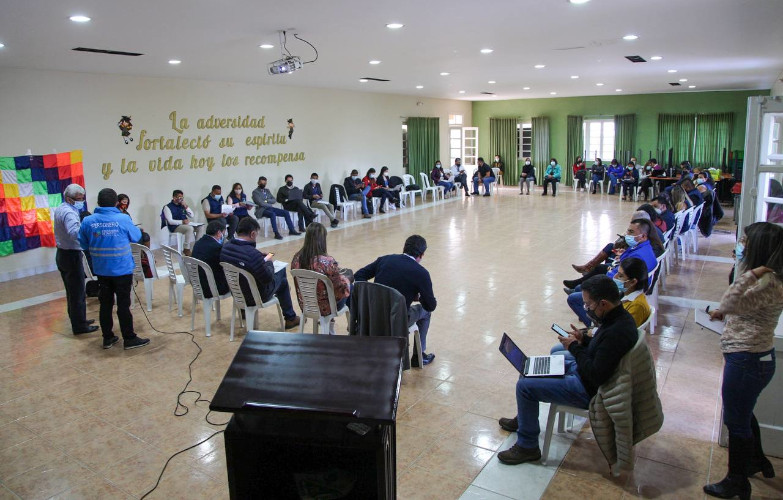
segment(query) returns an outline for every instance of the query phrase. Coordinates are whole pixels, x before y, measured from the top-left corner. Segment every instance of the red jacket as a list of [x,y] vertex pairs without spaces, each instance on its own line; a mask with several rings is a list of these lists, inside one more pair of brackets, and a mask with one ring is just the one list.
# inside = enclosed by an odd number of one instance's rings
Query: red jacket
[[378,188],[381,187],[377,184],[376,179],[370,179],[369,176],[365,176],[362,180],[365,186],[370,186],[370,190],[367,194],[367,198],[371,197],[371,192]]

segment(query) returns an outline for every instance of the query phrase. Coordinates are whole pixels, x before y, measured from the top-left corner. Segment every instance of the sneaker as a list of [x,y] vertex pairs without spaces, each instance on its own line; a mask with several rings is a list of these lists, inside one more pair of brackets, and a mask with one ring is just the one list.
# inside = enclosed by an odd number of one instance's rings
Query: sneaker
[[541,460],[541,454],[540,450],[537,446],[533,448],[524,448],[514,444],[511,448],[502,452],[498,453],[498,458],[502,463],[510,465],[516,465],[527,462],[536,461]]
[[295,327],[300,325],[300,317],[298,316],[294,316],[293,318],[285,320],[285,329],[287,330]]
[[140,337],[136,336],[136,337],[126,340],[124,340],[124,350],[128,350],[137,348],[145,346],[150,343],[150,339]]
[[104,338],[103,341],[103,349],[109,349],[119,342],[119,338],[116,336],[111,337],[113,338]]
[[500,418],[498,422],[500,427],[504,430],[511,432],[516,432],[518,429],[518,420],[516,416],[512,418]]
[[282,240],[284,239],[283,236],[278,233],[279,234],[275,234],[274,239],[278,240]]
[[434,360],[435,356],[433,353],[422,353],[422,361],[425,366],[429,364]]

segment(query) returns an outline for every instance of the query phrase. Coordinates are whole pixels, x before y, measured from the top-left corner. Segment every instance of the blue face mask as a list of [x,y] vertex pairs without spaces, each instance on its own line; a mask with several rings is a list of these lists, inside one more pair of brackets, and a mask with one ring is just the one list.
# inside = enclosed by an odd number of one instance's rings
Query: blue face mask
[[637,246],[639,244],[638,243],[633,235],[625,235],[625,241],[629,248],[633,248]]
[[744,256],[744,251],[745,247],[743,243],[739,242],[738,242],[735,248],[735,253],[736,257],[738,260],[742,260]]
[[85,202],[83,201],[75,201],[73,206],[80,212],[83,211],[83,210],[85,206]]
[[220,237],[222,238],[217,239],[217,241],[219,244],[223,244],[224,240],[224,237]]
[[613,278],[613,280],[616,285],[618,289],[621,293],[625,291],[625,287],[624,282],[616,278]]

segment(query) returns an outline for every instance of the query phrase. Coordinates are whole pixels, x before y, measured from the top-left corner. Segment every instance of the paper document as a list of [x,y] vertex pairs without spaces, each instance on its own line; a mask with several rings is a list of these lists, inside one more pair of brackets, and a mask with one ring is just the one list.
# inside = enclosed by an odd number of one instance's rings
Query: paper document
[[223,204],[221,208],[221,213],[225,215],[233,213],[234,209],[233,205]]
[[722,334],[724,329],[725,323],[722,321],[714,320],[716,321],[711,321],[708,313],[702,308],[696,308],[695,311],[695,322],[701,326],[710,330],[718,334]]
[[206,224],[202,222],[188,222],[188,226],[189,225],[193,227],[197,227],[195,228],[202,226]]
[[281,271],[279,270],[285,269],[288,265],[288,263],[286,262],[281,261],[273,260],[274,270],[275,273]]

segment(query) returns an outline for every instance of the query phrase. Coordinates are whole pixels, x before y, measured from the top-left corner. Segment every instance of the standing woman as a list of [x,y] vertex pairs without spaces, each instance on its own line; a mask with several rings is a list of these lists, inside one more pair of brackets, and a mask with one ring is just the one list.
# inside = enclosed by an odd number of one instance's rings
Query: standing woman
[[227,203],[231,205],[235,205],[236,207],[232,213],[240,220],[245,217],[249,216],[246,203],[247,197],[243,191],[242,183],[234,183],[231,192],[227,198]]
[[758,396],[771,380],[775,370],[774,332],[783,307],[783,228],[769,222],[758,222],[745,227],[744,244],[741,238],[737,246],[740,275],[723,295],[719,308],[709,313],[712,320],[727,320],[721,339],[721,346],[725,362],[723,374],[722,394],[724,422],[729,431],[729,453],[728,474],[722,481],[704,486],[704,493],[721,498],[731,498],[738,495],[742,499],[750,499],[751,485],[747,478],[759,472],[767,478],[773,478],[776,472],[764,455],[760,437],[759,425],[753,413]]
[[523,188],[527,189],[525,194],[530,195],[530,182],[535,183],[535,167],[532,165],[530,157],[525,157],[525,164],[522,168],[522,172],[520,176],[520,196],[524,192]]

